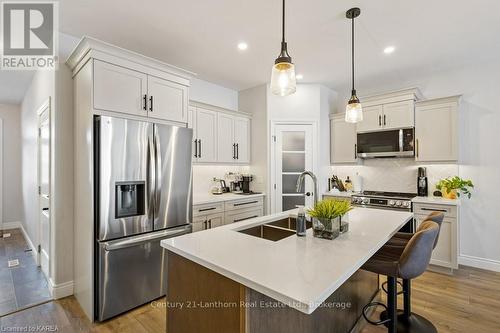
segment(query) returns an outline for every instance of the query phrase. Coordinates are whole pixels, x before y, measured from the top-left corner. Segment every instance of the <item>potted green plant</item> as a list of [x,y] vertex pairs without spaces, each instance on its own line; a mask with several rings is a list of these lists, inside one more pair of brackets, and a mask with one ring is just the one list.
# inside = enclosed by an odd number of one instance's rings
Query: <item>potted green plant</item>
[[461,194],[465,195],[469,198],[472,196],[470,191],[474,186],[471,180],[465,180],[457,176],[447,178],[442,179],[436,184],[436,188],[441,191],[442,197],[450,199],[455,199],[461,195]]
[[[344,200],[329,199],[320,201],[311,209],[307,209],[307,214],[313,218],[313,235],[320,238],[331,239],[338,237],[341,232],[346,232],[348,229],[348,225],[346,222],[346,214],[352,209],[351,202]],[[342,223],[342,217],[344,217],[344,223]]]

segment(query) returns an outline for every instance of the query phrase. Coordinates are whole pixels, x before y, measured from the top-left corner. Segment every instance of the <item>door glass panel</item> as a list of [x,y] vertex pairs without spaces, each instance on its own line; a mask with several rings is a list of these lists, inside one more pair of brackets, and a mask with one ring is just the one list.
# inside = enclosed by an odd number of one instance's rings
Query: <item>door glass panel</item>
[[[297,178],[298,180],[299,175],[291,175],[283,174],[282,177],[282,193],[290,193],[294,194],[299,192],[296,191]],[[304,185],[302,188],[304,189]],[[304,193],[303,191],[300,193]]]
[[303,172],[305,169],[305,154],[303,153],[283,153],[282,162],[283,172]]
[[282,137],[282,150],[285,151],[304,151],[305,149],[305,133],[302,131],[286,131],[288,132],[283,132]]
[[282,210],[284,211],[292,209],[295,209],[297,205],[305,206],[305,196],[285,196],[285,194],[282,198]]

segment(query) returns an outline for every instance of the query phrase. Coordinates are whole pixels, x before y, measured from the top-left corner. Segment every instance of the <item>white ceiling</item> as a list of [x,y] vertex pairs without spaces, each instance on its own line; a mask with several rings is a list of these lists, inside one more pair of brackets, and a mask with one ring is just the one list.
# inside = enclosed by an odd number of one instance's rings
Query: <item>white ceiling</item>
[[[325,84],[335,89],[344,88],[350,79],[350,23],[345,17],[346,9],[358,5],[363,13],[357,21],[356,44],[356,75],[359,82],[375,82],[380,78],[400,79],[408,76],[463,66],[500,57],[500,43],[497,43],[500,30],[500,1],[490,0],[463,1],[449,0],[425,0],[417,1],[383,0],[334,1],[330,0],[287,0],[287,37],[290,53],[297,67],[297,72],[304,75],[304,82],[316,82]],[[180,1],[164,0],[139,1],[135,0],[60,0],[60,27],[62,32],[79,37],[87,35],[124,47],[198,73],[200,78],[237,90],[248,88],[268,82],[271,68],[280,48],[281,0],[216,0],[204,1],[184,0]],[[382,48],[393,44],[397,50],[391,55],[385,55]],[[245,52],[239,51],[236,44],[245,40],[250,46]]]

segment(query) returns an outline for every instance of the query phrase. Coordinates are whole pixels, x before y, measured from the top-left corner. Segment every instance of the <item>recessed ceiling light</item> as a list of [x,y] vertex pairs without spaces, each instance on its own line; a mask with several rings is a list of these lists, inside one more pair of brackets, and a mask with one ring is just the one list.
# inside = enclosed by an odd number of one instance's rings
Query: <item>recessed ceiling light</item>
[[246,50],[248,48],[248,44],[244,42],[242,42],[238,43],[238,46],[237,46],[239,50]]
[[384,51],[385,54],[390,54],[394,52],[395,51],[395,47],[393,46],[389,46],[385,48]]
[[303,75],[302,74],[298,74],[297,76],[296,74],[296,79],[298,80],[302,80],[303,79]]

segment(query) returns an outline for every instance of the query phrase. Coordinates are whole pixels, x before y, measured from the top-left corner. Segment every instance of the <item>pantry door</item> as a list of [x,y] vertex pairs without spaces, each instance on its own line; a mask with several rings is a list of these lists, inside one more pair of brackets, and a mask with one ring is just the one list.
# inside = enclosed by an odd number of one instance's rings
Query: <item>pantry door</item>
[[303,171],[314,171],[313,158],[313,124],[276,124],[273,129],[273,134],[272,138],[273,142],[272,161],[272,189],[271,208],[273,213],[280,212],[296,208],[297,205],[306,206],[311,206],[313,203],[313,184],[311,178],[307,176],[302,191],[297,192],[296,187],[298,178]]

